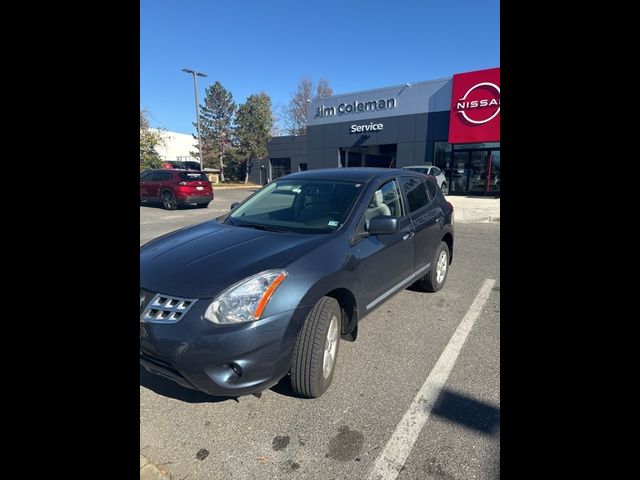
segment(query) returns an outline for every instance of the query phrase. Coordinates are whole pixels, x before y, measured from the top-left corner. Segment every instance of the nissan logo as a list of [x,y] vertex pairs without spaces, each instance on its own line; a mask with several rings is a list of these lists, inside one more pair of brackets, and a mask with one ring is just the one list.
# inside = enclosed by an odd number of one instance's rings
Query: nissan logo
[[[467,122],[478,125],[486,123],[490,121],[498,115],[500,111],[500,87],[490,82],[481,82],[471,87],[465,94],[456,104],[457,113],[461,114]],[[467,115],[467,111],[473,110],[486,107],[497,107],[497,108],[491,115],[486,118],[478,120],[474,120]],[[491,98],[483,98],[471,100],[468,100],[468,97],[472,92],[481,87],[486,87],[495,90],[496,94]],[[490,108],[486,113],[492,112]]]

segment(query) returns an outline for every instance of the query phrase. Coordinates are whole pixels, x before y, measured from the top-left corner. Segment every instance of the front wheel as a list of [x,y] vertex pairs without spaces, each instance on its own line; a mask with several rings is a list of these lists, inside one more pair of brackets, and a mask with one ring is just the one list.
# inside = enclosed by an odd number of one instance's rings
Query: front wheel
[[338,301],[331,297],[322,297],[308,315],[300,332],[293,350],[290,367],[292,389],[300,395],[310,398],[316,398],[322,395],[331,384],[334,373],[339,347],[341,324],[341,311]]
[[433,292],[437,292],[444,286],[447,277],[449,262],[449,247],[445,242],[441,242],[437,250],[429,272],[425,275],[417,282],[417,286],[424,291]]
[[446,182],[443,182],[441,186],[441,190],[444,195],[448,194],[447,193],[447,187]]

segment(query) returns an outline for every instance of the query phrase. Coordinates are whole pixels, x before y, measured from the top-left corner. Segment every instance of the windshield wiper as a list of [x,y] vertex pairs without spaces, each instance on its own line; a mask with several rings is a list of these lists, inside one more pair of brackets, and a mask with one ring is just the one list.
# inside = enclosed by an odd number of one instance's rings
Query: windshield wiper
[[242,227],[247,227],[256,229],[260,230],[276,232],[288,232],[292,230],[284,228],[269,225],[255,224],[243,223],[245,224],[234,224],[235,226]]

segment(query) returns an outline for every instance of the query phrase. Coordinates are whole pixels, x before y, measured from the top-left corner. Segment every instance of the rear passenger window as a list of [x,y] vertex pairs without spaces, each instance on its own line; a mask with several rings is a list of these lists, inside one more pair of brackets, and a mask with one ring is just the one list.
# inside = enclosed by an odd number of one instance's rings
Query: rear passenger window
[[404,177],[402,180],[402,187],[407,197],[410,212],[414,212],[430,202],[427,192],[427,188],[423,180],[413,177]]
[[429,197],[431,200],[435,198],[436,197],[438,188],[436,184],[432,181],[428,180],[426,183],[429,195]]

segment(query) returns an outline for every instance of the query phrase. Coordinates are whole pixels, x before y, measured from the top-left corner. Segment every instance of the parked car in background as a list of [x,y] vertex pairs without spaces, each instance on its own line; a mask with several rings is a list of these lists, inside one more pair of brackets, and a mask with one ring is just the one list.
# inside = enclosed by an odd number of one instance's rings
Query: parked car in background
[[190,204],[195,204],[205,209],[214,198],[213,187],[207,176],[202,171],[190,170],[162,169],[151,169],[140,173],[140,203],[161,203],[166,210],[175,210],[179,205]]
[[433,179],[409,170],[378,168],[341,168],[304,171],[275,179],[221,217],[159,237],[140,248],[140,363],[150,372],[170,379],[183,386],[218,396],[239,396],[267,389],[289,374],[293,390],[303,397],[319,397],[332,384],[340,340],[355,341],[361,320],[412,283],[420,290],[434,292],[444,287],[454,251],[454,212]]
[[167,160],[162,163],[162,168],[167,169],[177,169],[200,170],[200,163],[196,161],[187,161]]
[[446,180],[444,172],[439,168],[435,166],[419,165],[413,166],[406,166],[401,168],[415,171],[429,175],[435,177],[438,186],[443,193],[448,193],[446,189],[447,187]]

